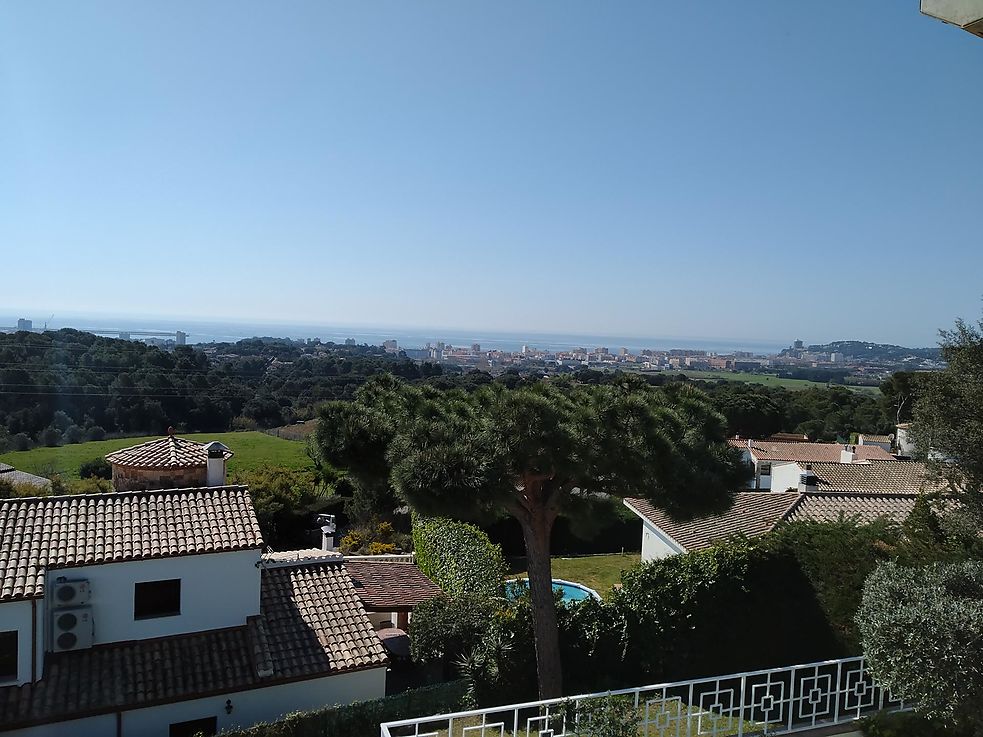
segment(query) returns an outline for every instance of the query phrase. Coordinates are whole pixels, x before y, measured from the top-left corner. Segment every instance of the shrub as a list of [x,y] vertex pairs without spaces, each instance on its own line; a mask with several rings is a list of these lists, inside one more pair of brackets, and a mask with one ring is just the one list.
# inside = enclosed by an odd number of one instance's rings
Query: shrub
[[486,534],[476,526],[443,518],[427,518],[417,517],[413,525],[413,540],[417,563],[422,571],[449,595],[495,596],[501,594],[505,565],[500,547],[491,542]]
[[101,457],[84,462],[79,467],[79,476],[81,479],[94,478],[110,480],[112,477],[112,467],[110,463]]
[[94,425],[85,429],[85,441],[99,441],[104,439],[106,435],[106,432],[104,428],[98,425]]
[[53,426],[50,426],[41,431],[38,439],[41,444],[47,447],[55,447],[61,444],[62,436],[61,431]]
[[319,710],[292,714],[277,722],[259,724],[247,729],[222,733],[228,737],[378,737],[380,723],[419,715],[433,714],[457,710],[463,705],[465,685],[461,680],[406,691],[397,695],[375,700],[325,708]]
[[397,550],[396,545],[391,543],[373,542],[367,546],[367,554],[371,555],[390,554],[395,553]]
[[10,445],[14,451],[22,451],[29,450],[32,446],[31,438],[25,432],[20,432],[10,436]]
[[939,722],[911,712],[879,713],[861,720],[860,725],[862,733],[867,737],[973,737],[969,730],[957,729]]
[[952,564],[933,564],[923,567],[905,567],[887,562],[868,578],[857,620],[871,671],[895,696],[917,704],[919,711],[927,716],[969,728],[973,726],[983,731],[983,643],[983,563],[975,560]]
[[411,654],[415,661],[425,663],[442,661],[447,665],[455,662],[478,646],[488,629],[491,621],[501,607],[501,603],[493,599],[464,595],[457,597],[443,596],[423,602],[414,608],[409,630]]

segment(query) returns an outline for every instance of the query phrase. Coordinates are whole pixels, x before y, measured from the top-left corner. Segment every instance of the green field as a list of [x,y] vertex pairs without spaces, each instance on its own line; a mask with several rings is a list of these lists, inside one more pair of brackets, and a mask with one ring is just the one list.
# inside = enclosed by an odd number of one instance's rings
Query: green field
[[[779,387],[790,389],[824,388],[828,385],[824,382],[818,382],[801,379],[780,378],[773,375],[742,372],[716,371],[706,371],[684,370],[671,373],[681,373],[692,379],[715,380],[721,379],[730,381],[759,384],[771,387]],[[879,393],[879,388],[870,386],[857,386],[844,384],[835,386],[842,386],[857,391],[869,393]]]
[[[218,441],[228,446],[235,454],[228,464],[229,473],[252,470],[267,466],[283,466],[294,469],[304,469],[312,466],[310,459],[306,456],[304,443],[279,438],[257,431],[243,432],[188,434],[180,436],[201,442]],[[0,455],[0,461],[26,472],[47,476],[56,473],[65,479],[77,479],[79,466],[84,462],[103,457],[109,453],[122,448],[152,440],[159,436],[148,436],[96,441],[57,447],[40,447],[25,451],[13,451]]]
[[[593,589],[606,598],[610,595],[613,586],[620,583],[622,572],[638,564],[641,556],[637,553],[581,556],[569,558],[552,557],[552,571],[553,577],[585,585]],[[524,577],[526,573],[525,557],[509,559],[510,576]]]

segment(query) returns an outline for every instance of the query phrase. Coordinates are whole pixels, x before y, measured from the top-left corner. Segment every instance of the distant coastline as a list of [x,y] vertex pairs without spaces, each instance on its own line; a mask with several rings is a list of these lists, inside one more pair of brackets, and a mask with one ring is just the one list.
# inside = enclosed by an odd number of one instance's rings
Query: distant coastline
[[[133,330],[148,329],[186,332],[188,344],[231,342],[254,337],[271,337],[300,339],[317,338],[338,343],[352,338],[358,343],[379,345],[386,340],[396,340],[400,348],[418,349],[440,341],[448,345],[469,347],[477,342],[485,350],[520,351],[523,345],[547,351],[561,351],[602,346],[615,350],[622,347],[634,352],[646,349],[660,350],[689,349],[720,353],[748,351],[758,354],[773,354],[788,346],[796,335],[785,342],[743,339],[680,337],[638,337],[607,335],[583,335],[556,333],[477,331],[431,328],[306,325],[283,323],[258,323],[223,321],[196,321],[183,319],[82,317],[52,319],[48,324],[49,329],[82,328]],[[16,322],[16,317],[0,317],[0,323]],[[42,326],[35,320],[34,329]]]

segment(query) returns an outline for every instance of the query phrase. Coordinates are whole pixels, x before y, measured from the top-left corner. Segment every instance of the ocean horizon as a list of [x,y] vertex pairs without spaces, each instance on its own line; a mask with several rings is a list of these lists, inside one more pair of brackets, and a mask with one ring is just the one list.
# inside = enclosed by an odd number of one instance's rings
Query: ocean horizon
[[[773,354],[790,345],[792,341],[781,342],[753,339],[654,336],[648,337],[590,334],[519,332],[383,326],[357,326],[243,322],[223,320],[201,321],[178,318],[137,318],[80,316],[48,321],[48,329],[72,328],[100,330],[186,332],[188,344],[231,342],[254,337],[267,337],[301,339],[317,339],[339,343],[352,338],[359,344],[380,345],[387,340],[396,340],[400,348],[419,349],[438,342],[457,347],[469,347],[477,342],[483,350],[519,351],[523,346],[548,351],[566,351],[578,348],[606,347],[613,352],[623,347],[634,353],[646,349],[658,350],[689,349],[720,353],[747,351],[759,354]],[[16,325],[16,318],[2,317],[0,323],[4,326]],[[44,327],[34,320],[34,329]]]

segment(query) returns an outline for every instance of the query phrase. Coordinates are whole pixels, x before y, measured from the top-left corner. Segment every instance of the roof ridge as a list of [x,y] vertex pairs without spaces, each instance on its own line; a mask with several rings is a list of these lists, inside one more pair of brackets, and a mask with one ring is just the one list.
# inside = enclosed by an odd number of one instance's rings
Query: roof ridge
[[52,502],[70,499],[117,498],[133,496],[159,494],[182,495],[194,492],[216,491],[223,490],[248,491],[248,484],[229,484],[220,486],[186,487],[159,489],[116,491],[99,492],[90,494],[68,494],[41,496],[13,497],[0,499],[0,504],[28,502]]

